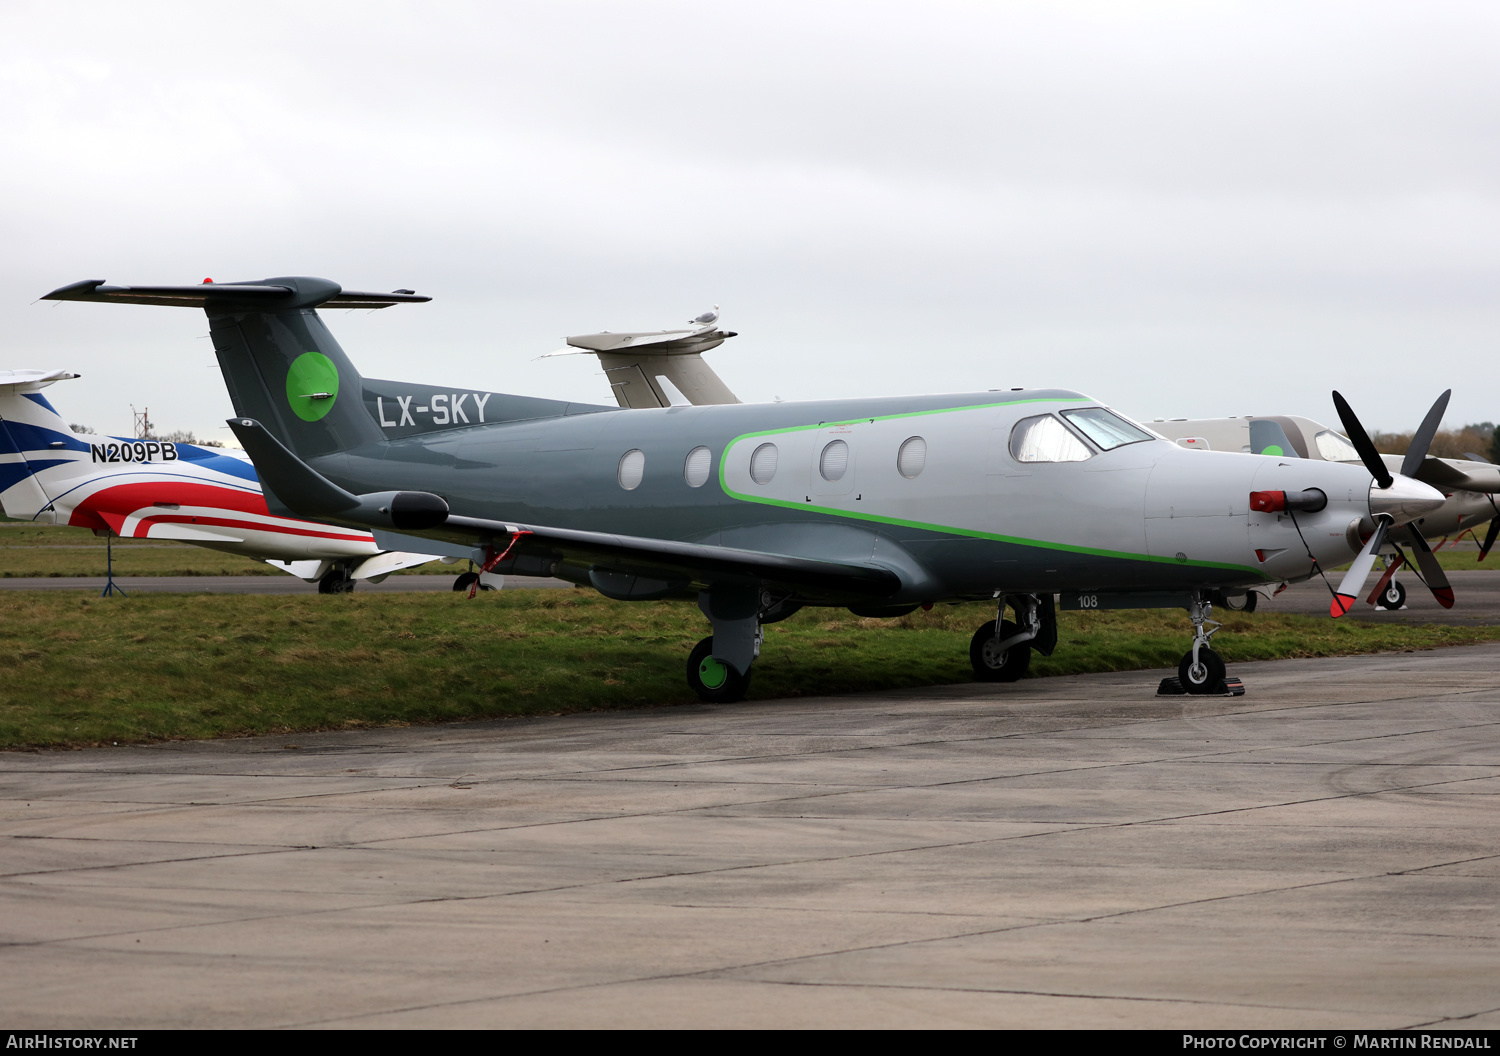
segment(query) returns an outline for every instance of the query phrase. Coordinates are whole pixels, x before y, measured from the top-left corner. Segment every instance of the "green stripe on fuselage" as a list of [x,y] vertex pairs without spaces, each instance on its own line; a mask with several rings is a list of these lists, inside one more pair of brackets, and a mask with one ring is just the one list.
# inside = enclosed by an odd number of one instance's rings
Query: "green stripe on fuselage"
[[1115,559],[1163,564],[1173,567],[1202,567],[1247,572],[1262,580],[1268,579],[1261,570],[1241,564],[1203,561],[1095,548],[1044,540],[1004,535],[940,524],[909,520],[736,492],[728,486],[725,475],[728,453],[737,444],[744,440],[840,426],[919,417],[929,415],[1043,403],[1062,404],[1095,403],[1086,399],[1049,397],[953,407],[827,422],[746,433],[733,438],[725,447],[719,462],[719,483],[725,495],[741,501],[823,514],[839,518],[885,524],[965,538],[971,538],[1039,549]]

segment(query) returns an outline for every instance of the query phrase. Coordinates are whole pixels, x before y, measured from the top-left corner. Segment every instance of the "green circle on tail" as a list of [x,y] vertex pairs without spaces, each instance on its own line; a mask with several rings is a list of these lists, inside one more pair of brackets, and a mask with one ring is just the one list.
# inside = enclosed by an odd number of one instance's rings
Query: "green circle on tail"
[[728,667],[722,662],[711,656],[702,661],[699,668],[699,674],[700,680],[705,687],[711,690],[720,688],[726,682],[728,675]]
[[317,352],[309,352],[298,357],[290,366],[286,380],[286,392],[289,405],[297,416],[306,421],[318,421],[332,410],[338,393],[339,379],[337,367],[329,357]]
[[1285,452],[1279,445],[1273,444],[1264,448],[1261,453],[1264,455],[1275,456],[1284,456]]

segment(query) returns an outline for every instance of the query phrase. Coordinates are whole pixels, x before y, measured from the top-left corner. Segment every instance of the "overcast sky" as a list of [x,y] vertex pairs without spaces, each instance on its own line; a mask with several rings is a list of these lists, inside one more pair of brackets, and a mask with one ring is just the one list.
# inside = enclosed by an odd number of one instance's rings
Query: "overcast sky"
[[150,407],[157,426],[226,439],[229,407],[199,311],[34,301],[43,292],[83,278],[158,284],[319,274],[354,289],[416,288],[431,304],[329,316],[333,331],[365,375],[612,403],[592,356],[536,361],[571,333],[678,326],[716,302],[737,337],[706,358],[745,401],[1043,386],[1075,387],[1140,418],[1291,413],[1336,422],[1328,391],[1338,386],[1373,428],[1412,428],[1441,389],[1456,389],[1446,425],[1499,417],[1500,131],[1496,83],[1500,4],[1264,2],[578,3],[6,3],[0,6],[0,264],[6,367],[68,367],[85,376],[48,391],[64,416],[112,433],[130,430],[130,404]]

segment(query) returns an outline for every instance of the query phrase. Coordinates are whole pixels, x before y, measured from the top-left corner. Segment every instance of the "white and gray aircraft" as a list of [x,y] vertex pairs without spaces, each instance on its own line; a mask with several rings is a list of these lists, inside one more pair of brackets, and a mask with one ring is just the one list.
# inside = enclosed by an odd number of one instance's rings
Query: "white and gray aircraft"
[[[53,291],[46,299],[202,307],[237,416],[229,424],[254,460],[272,511],[371,529],[383,546],[478,559],[485,571],[556,575],[620,599],[695,598],[713,630],[688,657],[687,681],[705,701],[740,700],[762,643],[761,627],[806,605],[839,606],[870,616],[892,616],[944,601],[992,600],[999,611],[972,636],[969,659],[980,680],[1011,681],[1025,674],[1033,649],[1049,655],[1058,641],[1053,596],[1067,609],[1184,607],[1194,627],[1192,645],[1178,666],[1183,689],[1195,693],[1224,692],[1225,664],[1211,648],[1213,594],[1299,579],[1357,556],[1333,609],[1345,611],[1367,576],[1386,533],[1442,506],[1442,494],[1359,448],[1365,464],[1182,449],[1081,393],[1058,389],[1014,389],[944,395],[628,410],[469,389],[365,379],[323,324],[319,307],[379,307],[428,299],[406,291],[356,294],[322,278],[286,277],[230,284],[130,287],[89,280]],[[1441,399],[1412,444],[1418,466],[1441,415]]]
[[[1347,437],[1313,420],[1297,416],[1247,416],[1242,418],[1153,420],[1152,431],[1190,450],[1219,450],[1358,463],[1361,457]],[[1447,498],[1442,507],[1408,525],[1405,532],[1420,532],[1425,540],[1447,538],[1489,522],[1489,530],[1479,552],[1483,561],[1500,534],[1500,509],[1494,494],[1500,491],[1500,468],[1472,454],[1467,461],[1426,458],[1413,476],[1441,490]],[[660,407],[686,403],[697,405],[740,402],[696,352],[692,355],[694,378],[710,377],[674,401],[666,396],[671,386],[611,383],[620,406],[633,408]],[[1366,600],[1389,610],[1404,607],[1406,590],[1393,573],[1408,560],[1399,542],[1408,541],[1404,532],[1388,535],[1381,553],[1387,572]],[[1425,548],[1411,544],[1423,578],[1440,604],[1450,608],[1454,599],[1445,574]],[[648,378],[665,372],[667,360],[646,350],[624,360],[604,362],[607,377],[634,377],[621,371],[637,371]],[[1254,611],[1259,591],[1218,593],[1217,602],[1235,611]],[[573,347],[562,352],[597,351],[610,333],[567,339]],[[1388,469],[1398,470],[1403,456],[1381,455]],[[716,309],[694,321],[718,319]],[[1263,592],[1273,594],[1276,588],[1268,585]]]

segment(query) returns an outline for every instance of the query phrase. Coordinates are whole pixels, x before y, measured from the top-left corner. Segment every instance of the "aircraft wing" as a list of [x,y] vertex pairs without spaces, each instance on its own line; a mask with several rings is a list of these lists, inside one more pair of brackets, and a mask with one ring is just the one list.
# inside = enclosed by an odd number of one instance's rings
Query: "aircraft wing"
[[867,598],[885,597],[899,590],[903,582],[897,573],[880,565],[818,559],[694,543],[542,526],[514,524],[449,514],[442,526],[424,534],[455,541],[484,541],[496,554],[510,550],[510,558],[531,557],[662,581],[702,587],[725,578],[759,579],[796,592]]
[[254,462],[272,512],[283,506],[294,515],[435,540],[455,542],[514,560],[522,557],[574,565],[586,570],[597,589],[608,592],[593,573],[643,577],[678,590],[729,580],[759,580],[802,594],[834,598],[881,598],[899,590],[903,579],[886,566],[772,553],[666,539],[629,536],[539,525],[520,524],[454,514],[442,497],[427,492],[387,492],[355,496],[336,485],[299,458],[253,419],[235,418],[227,422]]
[[1484,493],[1500,492],[1500,466],[1484,463],[1444,459],[1428,456],[1412,475],[1418,480],[1445,491],[1462,490]]

